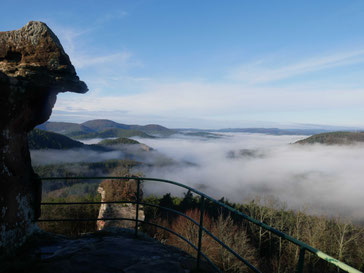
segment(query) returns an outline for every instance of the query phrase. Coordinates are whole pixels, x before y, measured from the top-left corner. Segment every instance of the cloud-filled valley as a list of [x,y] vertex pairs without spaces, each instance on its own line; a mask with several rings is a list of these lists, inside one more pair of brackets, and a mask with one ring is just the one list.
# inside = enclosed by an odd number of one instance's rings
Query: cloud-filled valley
[[[146,163],[136,171],[141,171],[147,177],[153,177],[167,179],[180,182],[196,188],[218,199],[224,197],[233,202],[246,202],[258,197],[277,199],[286,204],[289,209],[305,208],[311,213],[331,215],[352,218],[357,221],[364,221],[364,206],[363,200],[364,184],[362,178],[364,174],[364,145],[356,145],[341,146],[333,145],[300,145],[292,144],[304,136],[278,136],[258,134],[234,133],[225,133],[222,138],[211,139],[178,135],[168,138],[144,139],[136,139],[155,149],[147,152],[128,151],[135,154],[135,159]],[[94,162],[112,159],[121,159],[126,158],[126,153],[121,149],[108,152],[102,152],[80,149],[73,150],[40,150],[31,152],[33,164],[38,165],[66,162]],[[177,195],[182,195],[183,191],[171,185],[149,182],[144,184],[146,193],[159,195],[170,192]]]
[[[290,144],[304,137],[294,136],[276,136],[253,134],[230,134],[223,138],[211,140],[186,138],[143,140],[146,144],[175,159],[194,163],[198,166],[171,166],[163,168],[156,168],[144,170],[146,176],[160,177],[181,182],[200,189],[216,198],[224,197],[235,202],[242,202],[250,200],[258,196],[268,198],[274,198],[286,203],[289,208],[306,208],[312,213],[344,216],[358,220],[364,219],[364,205],[362,201],[364,189],[363,178],[364,146],[360,145],[345,146],[299,145]],[[164,191],[160,186],[154,185],[146,188],[152,192]],[[243,150],[240,156],[229,157],[229,152],[233,151],[239,156],[239,150]],[[172,191],[171,186],[167,189]]]

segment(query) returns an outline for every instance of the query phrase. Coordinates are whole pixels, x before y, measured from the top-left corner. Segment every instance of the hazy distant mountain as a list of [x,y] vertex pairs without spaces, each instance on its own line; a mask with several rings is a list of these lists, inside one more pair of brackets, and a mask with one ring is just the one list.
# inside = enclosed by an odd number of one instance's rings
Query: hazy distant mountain
[[98,120],[93,120],[82,123],[82,125],[87,127],[93,130],[98,132],[105,131],[105,130],[119,128],[117,129],[129,130],[140,131],[147,134],[151,135],[168,136],[176,133],[176,131],[167,128],[159,125],[153,124],[143,126],[139,125],[129,125],[118,123],[110,120],[100,119],[96,119]]
[[82,133],[84,132],[74,133],[70,134],[69,136],[75,139],[83,139],[104,138],[116,138],[120,137],[127,138],[133,137],[150,138],[156,138],[141,131],[135,130],[124,129],[116,128],[111,128],[113,129],[108,129],[100,132]]
[[62,134],[67,135],[74,132],[82,132],[87,133],[96,131],[92,129],[81,124],[66,122],[46,122],[42,124],[37,126],[37,128],[42,130],[49,131]]
[[311,135],[315,134],[328,132],[330,130],[322,129],[289,129],[269,128],[225,128],[227,129],[213,130],[210,131],[219,132],[228,132],[239,133],[237,132],[246,133],[257,133],[275,135]]
[[91,129],[94,131],[99,132],[104,131],[108,129],[118,128],[123,129],[130,129],[130,125],[122,124],[110,120],[102,119],[95,119],[97,120],[93,120],[87,121],[81,124],[82,125]]
[[201,137],[206,138],[215,139],[220,138],[225,136],[223,135],[210,132],[200,131],[194,131],[192,132],[184,132],[183,134],[187,136]]
[[160,136],[169,136],[177,133],[178,132],[172,129],[169,129],[160,125],[154,124],[150,124],[148,125],[143,126],[137,125],[130,125],[131,127],[131,129],[138,130],[139,130],[148,134]]
[[[81,124],[65,122],[47,122],[41,125],[37,126],[37,128],[63,134],[76,139],[104,138],[117,137],[135,137],[133,136],[148,138],[155,136],[167,137],[177,133],[184,134],[190,136],[194,136],[210,138],[221,137],[218,135],[213,135],[213,133],[255,133],[275,135],[315,135],[315,134],[331,132],[334,130],[327,127],[317,128],[288,129],[272,128],[236,128],[214,129],[203,130],[201,129],[170,129],[157,124],[143,125],[131,125],[119,123],[111,120],[103,119],[96,119],[94,120],[87,121]],[[347,129],[339,129],[343,131]]]
[[93,120],[82,123],[82,125],[83,125],[92,129],[99,132],[102,131],[109,129],[116,128],[128,130],[135,130],[143,132],[147,134],[153,134],[165,136],[166,135],[170,135],[176,133],[176,131],[167,128],[159,125],[153,124],[143,126],[139,125],[129,125],[118,123],[110,120],[100,119],[96,119],[98,120]]
[[352,144],[359,142],[364,142],[364,132],[330,132],[328,133],[323,133],[314,135],[302,140],[295,142],[298,144],[313,144],[317,143],[331,145],[337,144],[341,145]]
[[[160,136],[165,137],[177,133],[176,131],[167,128],[159,125],[153,124],[143,126],[139,125],[130,125],[118,123],[111,120],[101,119],[96,119],[85,122],[81,124],[64,122],[47,122],[41,125],[37,126],[38,129],[60,133],[76,139],[88,138],[109,137],[130,137],[134,136],[145,137]],[[126,131],[130,131],[130,133],[126,133]]]

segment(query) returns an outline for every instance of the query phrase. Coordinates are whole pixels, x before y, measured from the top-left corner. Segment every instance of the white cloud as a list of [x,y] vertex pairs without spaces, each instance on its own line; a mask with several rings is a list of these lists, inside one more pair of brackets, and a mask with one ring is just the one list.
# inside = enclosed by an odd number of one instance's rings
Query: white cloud
[[[143,63],[139,60],[129,50],[122,50],[108,54],[95,54],[85,41],[85,36],[94,29],[80,31],[66,28],[57,30],[65,47],[82,79],[89,85],[90,92],[82,96],[74,95],[60,97],[55,107],[56,111],[75,113],[82,109],[86,112],[84,116],[111,116],[104,111],[125,111],[129,117],[133,117],[140,121],[143,115],[145,123],[154,122],[148,118],[156,117],[160,120],[164,118],[171,120],[187,120],[198,119],[207,121],[218,120],[244,120],[279,121],[279,115],[286,113],[284,121],[292,122],[325,123],[325,117],[319,120],[305,119],[295,120],[295,113],[300,112],[302,116],[311,111],[326,111],[333,113],[340,109],[360,109],[364,100],[364,89],[337,85],[335,81],[331,83],[319,83],[314,81],[310,83],[285,85],[278,87],[268,86],[262,87],[257,84],[261,83],[270,82],[312,72],[359,63],[364,63],[364,50],[360,50],[338,53],[316,58],[310,58],[286,65],[262,61],[249,65],[240,66],[230,74],[230,80],[222,79],[211,82],[206,80],[194,81],[187,80],[166,82],[158,79],[153,79],[147,75],[133,76],[132,69],[143,67]],[[363,123],[358,116],[352,116],[351,125]],[[78,112],[77,117],[83,116]],[[275,116],[273,120],[269,118]]]
[[129,61],[131,58],[132,54],[126,51],[121,52],[108,55],[95,56],[91,54],[81,53],[79,53],[72,57],[72,62],[75,67],[79,69],[92,66],[108,65],[108,66],[112,65],[113,69],[117,66],[124,66],[128,65]]
[[188,82],[164,84],[157,83],[151,84],[149,81],[144,89],[149,91],[136,94],[123,94],[122,91],[116,96],[95,95],[91,92],[75,99],[71,97],[63,99],[59,99],[55,107],[56,110],[78,109],[81,108],[87,111],[114,111],[121,109],[135,114],[176,116],[195,117],[226,116],[240,114],[252,111],[295,111],[303,111],[323,109],[332,109],[356,107],[361,107],[364,97],[364,89],[328,89],[285,88],[266,88],[250,87],[238,84],[214,84],[199,82]]
[[107,23],[111,21],[118,20],[122,19],[128,15],[128,14],[126,11],[122,10],[117,10],[115,11],[110,13],[106,13],[97,18],[95,21],[98,24],[103,24]]
[[285,79],[295,76],[318,71],[360,63],[364,63],[364,49],[345,52],[339,52],[334,54],[323,56],[317,56],[302,60],[293,63],[282,65],[280,59],[276,58],[274,64],[261,61],[242,65],[236,68],[230,73],[229,78],[236,80],[254,84],[269,82]]
[[[54,25],[56,26],[52,27],[59,38],[66,52],[70,57],[72,63],[77,70],[93,67],[99,71],[105,70],[109,71],[116,71],[120,72],[120,68],[126,68],[130,66],[140,66],[141,62],[132,59],[133,55],[130,51],[123,49],[108,54],[100,53],[97,47],[91,47],[87,37],[97,30],[97,26],[92,26],[86,29],[81,30],[74,28]],[[116,13],[115,17],[121,16],[121,17],[126,15],[122,12]],[[104,15],[112,21],[114,15]]]

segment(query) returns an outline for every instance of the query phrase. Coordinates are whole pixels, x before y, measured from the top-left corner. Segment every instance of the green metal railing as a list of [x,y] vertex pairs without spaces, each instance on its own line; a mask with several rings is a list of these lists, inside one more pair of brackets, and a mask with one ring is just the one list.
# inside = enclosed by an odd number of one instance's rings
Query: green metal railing
[[[41,203],[41,205],[74,205],[97,204],[121,204],[130,203],[136,205],[136,214],[135,219],[129,218],[107,218],[85,219],[38,219],[37,222],[76,221],[98,221],[126,220],[135,222],[134,232],[136,237],[138,236],[138,224],[143,223],[157,227],[167,231],[175,235],[187,243],[197,251],[196,268],[199,270],[202,256],[217,272],[223,272],[201,251],[203,231],[207,234],[253,271],[261,273],[259,270],[209,231],[203,226],[205,203],[208,200],[218,205],[256,225],[261,227],[286,240],[300,247],[299,258],[296,269],[297,273],[303,273],[305,255],[306,251],[310,252],[323,260],[336,266],[346,272],[353,273],[363,273],[358,270],[334,258],[329,255],[302,242],[276,229],[253,218],[193,188],[180,183],[168,180],[154,178],[136,177],[131,177],[50,177],[40,178],[43,180],[99,180],[106,179],[135,180],[137,184],[136,201],[120,201],[98,202],[86,202],[50,203]],[[198,222],[192,218],[176,210],[158,205],[141,202],[140,197],[140,183],[150,181],[175,185],[186,189],[200,196],[200,221]],[[187,239],[174,231],[166,227],[139,219],[139,205],[160,208],[177,214],[189,220],[199,227],[198,238],[198,245],[196,246]]]

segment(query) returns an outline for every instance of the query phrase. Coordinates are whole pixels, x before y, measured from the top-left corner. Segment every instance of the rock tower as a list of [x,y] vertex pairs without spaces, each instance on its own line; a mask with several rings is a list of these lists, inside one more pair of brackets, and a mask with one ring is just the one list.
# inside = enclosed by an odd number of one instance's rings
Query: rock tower
[[80,81],[70,60],[56,36],[47,25],[41,22],[31,21],[19,30],[0,32],[0,161],[0,253],[9,251],[21,245],[34,229],[33,220],[40,216],[41,182],[32,169],[26,134],[37,125],[46,121],[50,116],[58,93],[68,91],[80,93],[84,93],[88,91],[86,84]]

